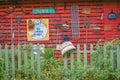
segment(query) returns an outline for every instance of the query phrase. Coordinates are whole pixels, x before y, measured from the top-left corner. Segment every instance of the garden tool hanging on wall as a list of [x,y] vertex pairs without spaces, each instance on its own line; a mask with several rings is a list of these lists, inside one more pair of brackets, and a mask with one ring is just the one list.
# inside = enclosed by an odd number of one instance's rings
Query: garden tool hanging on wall
[[[64,24],[63,31],[69,31],[70,27],[68,24],[68,21],[65,20],[63,26]],[[65,1],[64,3],[64,11],[63,15],[65,15],[66,11],[65,13],[66,10],[66,7],[67,3]],[[63,19],[64,21],[64,16]]]
[[87,21],[86,19],[87,17],[85,15],[84,20],[84,28],[86,28],[86,45],[88,41],[88,27],[89,27],[91,22],[90,22],[89,18],[90,19],[89,17]]
[[117,18],[116,13],[115,15],[115,11],[114,13],[112,9],[111,11],[108,15],[108,19],[113,20]]
[[[89,16],[88,19],[87,19],[87,16],[84,17],[84,28],[88,28],[91,23],[90,20]],[[87,19],[87,20],[86,19]]]
[[103,9],[100,17],[100,20],[103,20],[104,18],[104,11]]
[[79,40],[80,38],[80,24],[79,19],[80,21],[79,16],[79,6],[71,6],[71,20],[72,34],[72,39],[75,40]]
[[100,33],[101,31],[100,32],[101,28],[98,23],[95,23],[95,26],[93,26],[93,32],[96,33]]
[[61,15],[59,15],[55,14],[54,19],[55,24],[54,27],[55,25],[57,30],[55,31],[57,32],[56,35],[56,50],[60,50],[59,45],[60,47],[60,42],[59,33],[60,35],[59,30],[60,28],[58,27],[62,27],[57,25],[60,24],[62,22],[61,17]]
[[62,30],[65,31],[69,30],[69,24],[68,26],[67,22],[66,22],[62,24],[56,24],[54,25],[58,27]]
[[[63,20],[62,23],[58,24],[55,24],[55,26],[56,26],[62,30],[63,31],[69,31],[69,27],[68,22]],[[66,2],[64,2],[64,13],[62,14],[65,14],[66,6]],[[63,18],[65,17],[60,17]]]
[[59,29],[57,27],[57,32],[56,36],[57,34],[56,41],[56,50],[60,50],[59,45],[60,45],[59,40],[59,33],[58,35],[59,31],[58,33]]
[[12,16],[11,18],[10,24],[11,32],[11,43],[14,44],[14,36],[13,25]]
[[15,18],[17,22],[18,26],[18,42],[19,44],[19,40],[20,38],[19,39],[20,35],[20,24],[22,19],[22,15],[15,15]]

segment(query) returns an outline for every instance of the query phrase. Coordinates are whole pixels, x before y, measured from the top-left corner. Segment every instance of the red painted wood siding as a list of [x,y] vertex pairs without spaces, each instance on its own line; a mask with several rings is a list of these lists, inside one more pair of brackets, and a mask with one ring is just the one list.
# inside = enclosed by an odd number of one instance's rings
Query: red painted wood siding
[[[87,18],[89,17],[91,23],[95,24],[99,24],[97,25],[100,26],[100,33],[95,33],[93,30],[94,27],[90,26],[89,25],[88,31],[88,35],[87,39],[89,40],[87,42],[88,44],[93,43],[95,46],[97,42],[97,41],[102,38],[108,40],[108,41],[113,39],[119,37],[120,31],[117,30],[117,26],[119,22],[120,24],[120,18],[118,18],[115,20],[110,20],[108,19],[108,15],[110,12],[112,8],[115,13],[120,12],[120,6],[118,6],[115,2],[109,3],[111,2],[104,2],[102,1],[96,2],[93,0],[93,2],[91,1],[88,3],[87,1],[83,1],[77,2],[78,1],[67,2],[66,10],[64,12],[64,3],[60,3],[56,2],[56,10],[55,14],[32,14],[32,10],[37,7],[52,7],[53,5],[53,3],[45,3],[43,4],[39,3],[29,4],[29,1],[26,0],[26,5],[25,3],[21,5],[24,5],[24,9],[31,12],[31,13],[27,15],[23,15],[22,22],[21,20],[20,27],[20,41],[22,44],[27,43],[27,44],[29,43],[38,44],[36,43],[44,44],[47,46],[51,46],[55,47],[56,45],[57,31],[57,27],[53,25],[55,24],[64,23],[66,20],[70,26],[70,30],[68,32],[64,32],[61,30],[59,30],[59,40],[57,40],[61,43],[63,42],[63,38],[64,38],[66,34],[74,44],[76,47],[77,43],[82,43],[80,44],[86,43],[86,28],[80,28],[80,39],[78,40],[72,40],[71,22],[71,14],[70,10],[72,5],[78,5],[79,7],[79,11],[80,25],[83,25],[84,21],[84,16],[87,16]],[[4,6],[6,5],[1,5],[0,10],[0,44],[2,44],[3,43],[2,40],[4,40],[4,45],[5,44],[11,44],[11,40],[10,23],[11,17],[13,21],[13,27],[15,34],[15,44],[18,44],[18,25],[14,16],[14,14],[23,14],[23,12],[21,12],[21,8],[16,8],[14,12],[11,14],[5,14],[4,10],[5,11],[9,10],[9,7],[8,7],[10,3],[6,4],[7,7]],[[34,18],[47,18],[49,19],[49,23],[50,31],[49,29],[50,35],[50,40],[46,41],[27,41],[26,21],[26,19],[31,19]],[[91,14],[87,15],[82,13],[82,9],[84,8],[91,8]],[[107,26],[112,26],[112,30],[110,31],[106,31],[103,29]],[[104,15],[103,20],[100,20],[101,14],[104,13]],[[61,20],[60,22],[56,22],[55,20]],[[2,4],[1,2],[0,4]],[[57,17],[59,18],[56,18]]]

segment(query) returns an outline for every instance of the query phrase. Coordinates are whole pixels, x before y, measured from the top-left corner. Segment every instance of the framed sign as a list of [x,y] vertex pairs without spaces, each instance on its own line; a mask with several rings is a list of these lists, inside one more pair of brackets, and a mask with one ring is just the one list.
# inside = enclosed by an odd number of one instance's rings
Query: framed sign
[[49,40],[49,20],[47,19],[27,19],[27,40],[30,41],[42,41]]
[[42,13],[46,14],[51,13],[55,13],[55,9],[53,8],[46,8],[44,9],[33,9],[32,12],[34,14],[44,14]]

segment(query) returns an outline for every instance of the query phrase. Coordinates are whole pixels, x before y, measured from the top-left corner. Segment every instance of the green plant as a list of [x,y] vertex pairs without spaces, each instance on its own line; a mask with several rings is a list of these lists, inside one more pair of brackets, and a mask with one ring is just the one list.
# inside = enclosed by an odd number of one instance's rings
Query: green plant
[[0,80],[8,80],[8,78],[6,74],[4,68],[4,63],[5,65],[4,60],[3,58],[0,58]]
[[[116,55],[114,55],[115,62],[114,69],[111,68],[110,63],[110,49],[111,49],[115,49],[116,46],[114,44],[114,48],[113,47],[113,46],[110,42],[107,46],[106,44],[106,65],[104,65],[104,48],[97,48],[97,50],[92,53],[93,63],[93,65],[92,66],[88,64],[87,67],[84,67],[84,63],[83,60],[85,59],[81,59],[81,63],[79,65],[75,59],[74,68],[72,70],[68,68],[69,69],[64,69],[63,62],[63,60],[59,60],[55,59],[54,54],[54,48],[47,48],[45,49],[45,53],[40,54],[41,58],[40,56],[41,73],[42,74],[38,75],[37,70],[37,55],[35,54],[33,54],[35,61],[34,60],[35,67],[34,65],[35,70],[33,71],[31,71],[31,56],[30,51],[27,52],[28,56],[27,54],[28,58],[27,70],[25,73],[24,64],[24,51],[23,51],[21,56],[23,60],[22,61],[23,63],[20,71],[16,68],[19,66],[15,66],[15,74],[16,72],[15,78],[9,77],[9,80],[120,80],[120,71],[116,69]],[[4,65],[5,63],[4,59],[0,59],[0,80],[8,80],[8,78],[5,72]],[[10,69],[12,65],[10,60],[9,63]],[[15,56],[17,56],[17,52],[15,49]],[[15,61],[15,65],[18,65],[17,61],[16,63]],[[9,52],[9,56],[10,54],[12,52]],[[8,58],[11,60],[11,57]],[[68,65],[70,66],[69,63]],[[83,58],[82,56],[81,58]],[[108,67],[105,67],[106,66]]]

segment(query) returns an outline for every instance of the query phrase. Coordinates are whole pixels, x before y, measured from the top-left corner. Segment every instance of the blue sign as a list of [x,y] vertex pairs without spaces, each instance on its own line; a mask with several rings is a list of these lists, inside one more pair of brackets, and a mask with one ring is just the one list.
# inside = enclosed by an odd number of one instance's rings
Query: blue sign
[[47,33],[47,29],[45,23],[43,21],[39,20],[36,19],[34,23],[35,25],[34,37],[37,41],[37,39],[41,39],[45,37]]
[[44,9],[36,9],[32,10],[32,13],[35,14],[44,14],[42,13],[46,14],[51,13],[55,13],[55,8],[46,8]]

